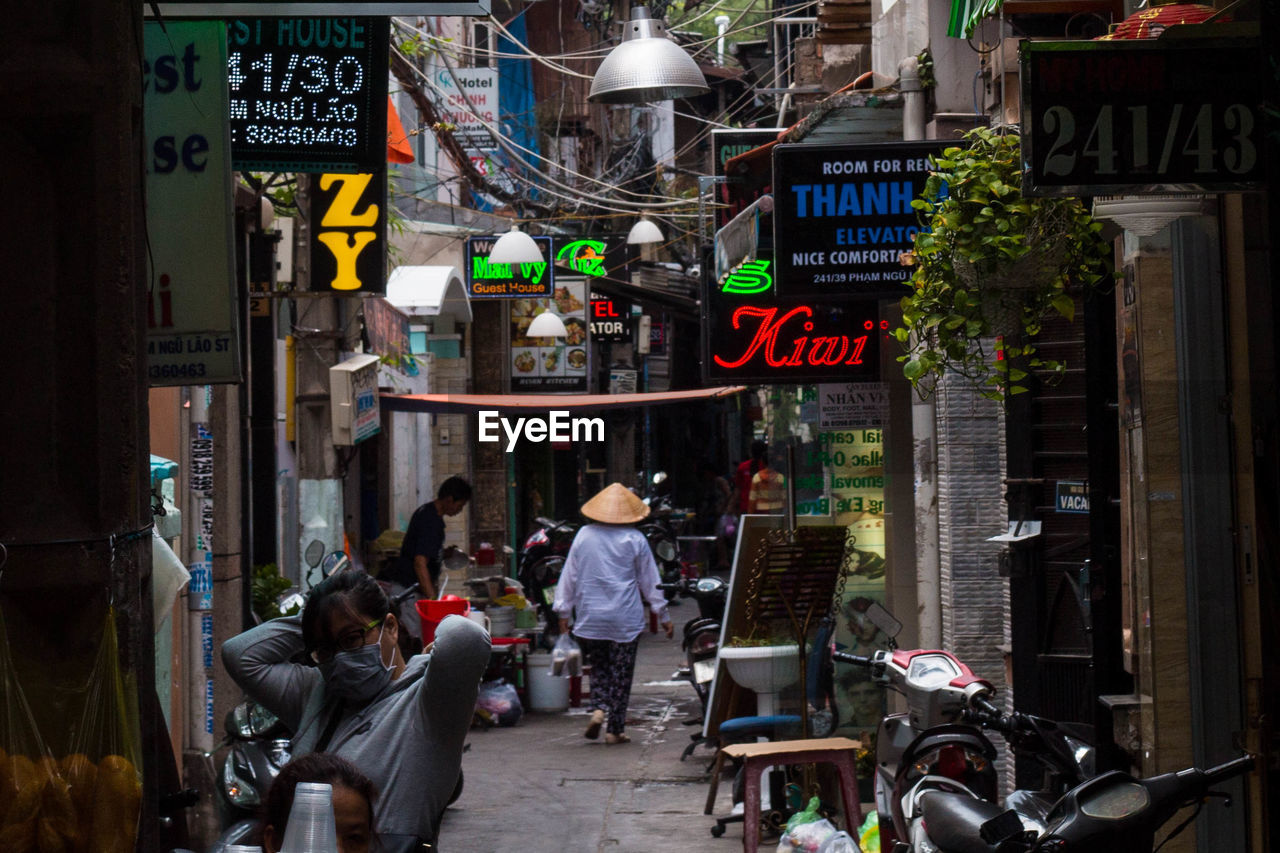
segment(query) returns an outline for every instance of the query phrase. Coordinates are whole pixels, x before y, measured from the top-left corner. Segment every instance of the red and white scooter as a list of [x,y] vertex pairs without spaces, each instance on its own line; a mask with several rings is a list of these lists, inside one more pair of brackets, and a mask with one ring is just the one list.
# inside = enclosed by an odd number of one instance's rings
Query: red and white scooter
[[890,639],[890,648],[865,656],[833,651],[833,660],[867,668],[873,681],[906,697],[907,712],[884,716],[877,731],[875,793],[882,850],[927,852],[940,849],[929,840],[922,818],[921,799],[926,792],[941,790],[965,795],[989,805],[998,802],[997,751],[982,729],[1000,730],[1019,753],[1037,756],[1048,770],[1045,792],[1018,792],[1021,798],[1009,804],[1032,830],[1056,797],[1093,774],[1093,748],[1079,738],[1081,732],[1026,714],[1002,715],[992,703],[995,688],[948,651],[932,649],[898,650],[892,640],[902,626],[878,604],[872,604],[866,614]]

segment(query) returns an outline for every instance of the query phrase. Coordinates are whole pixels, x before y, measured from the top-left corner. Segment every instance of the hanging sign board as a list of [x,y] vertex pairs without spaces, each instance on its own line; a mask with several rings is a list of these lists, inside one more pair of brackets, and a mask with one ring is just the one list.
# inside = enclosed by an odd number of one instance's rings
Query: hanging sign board
[[749,191],[745,190],[733,193],[729,192],[728,177],[724,166],[734,157],[776,140],[784,128],[756,128],[712,129],[712,172],[717,184],[716,195],[722,206],[716,209],[716,228],[722,228],[749,203],[764,193],[763,185]]
[[589,325],[592,341],[598,343],[630,343],[633,338],[632,328],[631,305],[626,301],[612,298],[602,297],[592,292],[590,299]]
[[582,238],[557,236],[553,238],[554,256],[558,274],[574,274],[588,278],[608,278],[630,282],[628,264],[630,259],[625,235],[605,235],[596,237]]
[[[585,393],[589,390],[587,369],[589,365],[586,284],[582,280],[566,278],[557,283],[552,298],[522,298],[509,301],[510,327],[510,388],[513,393],[529,393],[552,392]],[[530,337],[527,331],[534,318],[545,311],[552,311],[563,320],[566,331],[565,338]]]
[[703,373],[704,381],[748,384],[873,381],[880,380],[880,341],[888,332],[888,322],[880,320],[878,303],[876,299],[830,300],[778,297],[745,284],[736,286],[732,275],[722,282],[707,282],[707,297],[704,301],[702,337],[704,350]]
[[822,383],[818,385],[817,418],[819,429],[833,430],[867,426],[879,426],[888,422],[889,394],[888,384],[881,382],[867,383]]
[[910,270],[901,264],[901,254],[911,251],[921,223],[911,202],[922,194],[929,171],[928,156],[941,151],[943,143],[935,141],[836,146],[808,144],[777,145],[773,150],[775,278],[778,295],[828,299],[835,297],[900,297],[909,292]]
[[[162,0],[155,5],[164,18],[194,17],[207,18],[233,18],[248,15],[282,17],[317,16],[348,14],[371,16],[487,16],[491,10],[491,0],[372,0],[368,2],[345,2],[341,0],[302,0],[298,2],[272,2],[268,0]],[[144,13],[150,15],[152,4],[143,2]]]
[[[1023,191],[1028,195],[1073,196],[1151,192],[1235,191],[1262,188],[1266,180],[1264,86],[1270,75],[1257,41],[1212,38],[1174,39],[1167,36],[1151,40],[1044,42],[1021,42],[1022,148],[1027,169]],[[1194,28],[1203,36],[1213,25]]]
[[389,23],[386,18],[354,17],[301,18],[236,18],[228,23],[228,69],[232,155],[235,169],[310,172],[375,172],[385,168],[387,140],[387,83]]
[[554,290],[554,268],[551,236],[532,236],[542,253],[545,260],[541,262],[514,264],[491,263],[489,257],[498,238],[494,236],[470,237],[467,242],[466,275],[469,296],[474,299],[487,298],[552,297]]
[[235,268],[231,165],[226,126],[226,29],[221,21],[172,22],[164,32],[157,22],[144,26],[144,97],[147,230],[150,292],[147,319],[148,374],[151,385],[185,385],[238,382],[241,378]]
[[360,293],[384,294],[386,289],[386,235],[387,179],[385,171],[372,174],[324,174],[313,176],[311,191],[312,232],[311,259],[311,286],[313,290],[328,290],[345,294]]

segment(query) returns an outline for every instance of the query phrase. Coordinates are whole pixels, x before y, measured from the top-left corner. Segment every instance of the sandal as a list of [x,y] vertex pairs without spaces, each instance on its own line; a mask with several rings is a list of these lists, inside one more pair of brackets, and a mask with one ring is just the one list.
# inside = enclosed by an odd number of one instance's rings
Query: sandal
[[625,734],[620,734],[606,733],[605,739],[605,743],[609,745],[628,743],[632,740]]
[[605,717],[603,710],[597,709],[592,712],[590,722],[584,732],[584,737],[590,739],[597,739],[604,721]]

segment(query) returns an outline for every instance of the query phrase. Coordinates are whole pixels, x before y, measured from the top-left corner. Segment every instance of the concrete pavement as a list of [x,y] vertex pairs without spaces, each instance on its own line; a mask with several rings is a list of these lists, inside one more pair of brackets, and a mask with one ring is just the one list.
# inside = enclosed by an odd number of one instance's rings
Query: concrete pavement
[[[463,796],[445,813],[439,847],[447,853],[586,853],[681,850],[734,851],[743,849],[741,824],[730,825],[724,837],[716,839],[709,834],[715,819],[702,813],[709,785],[704,773],[713,755],[704,747],[683,763],[679,757],[697,727],[681,724],[700,710],[691,685],[671,679],[681,660],[678,630],[674,640],[645,633],[641,639],[627,725],[631,743],[610,746],[583,738],[588,710],[585,706],[562,713],[526,713],[518,727],[472,730],[463,764],[466,780]],[[726,813],[730,807],[731,779],[720,784],[716,814]],[[685,615],[679,607],[673,613],[678,628]]]

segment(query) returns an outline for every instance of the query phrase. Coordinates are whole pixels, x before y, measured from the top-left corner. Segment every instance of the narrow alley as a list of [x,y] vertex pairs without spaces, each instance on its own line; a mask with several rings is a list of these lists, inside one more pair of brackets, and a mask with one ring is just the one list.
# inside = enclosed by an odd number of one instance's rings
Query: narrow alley
[[[702,814],[709,785],[704,773],[713,755],[702,747],[683,763],[679,758],[696,726],[682,724],[699,712],[696,698],[689,684],[671,679],[680,659],[679,641],[645,633],[641,639],[627,727],[632,743],[610,746],[583,738],[589,708],[584,705],[564,713],[526,713],[517,727],[472,731],[463,764],[466,782],[461,798],[445,813],[439,849],[451,852],[481,850],[497,853],[590,853],[597,851],[741,850],[741,825],[731,825],[721,839],[710,836],[715,817]],[[729,810],[731,785],[727,779],[719,788],[716,815]],[[673,610],[677,624],[685,614]]]

